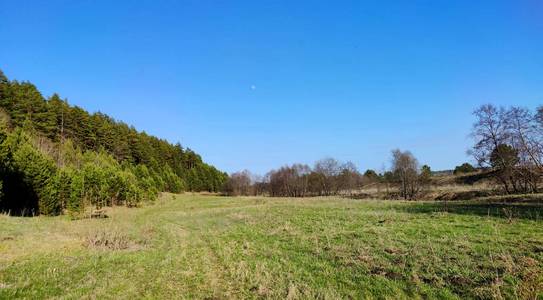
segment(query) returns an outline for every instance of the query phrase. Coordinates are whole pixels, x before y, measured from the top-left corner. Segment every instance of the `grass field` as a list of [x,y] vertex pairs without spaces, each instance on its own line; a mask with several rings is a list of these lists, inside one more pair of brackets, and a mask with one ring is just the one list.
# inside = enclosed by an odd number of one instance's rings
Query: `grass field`
[[525,204],[503,206],[459,203],[450,204],[434,203],[347,200],[337,198],[315,199],[233,198],[191,195],[165,195],[155,203],[139,208],[109,208],[107,219],[87,219],[71,221],[67,216],[26,218],[0,216],[0,298],[100,298],[123,299],[146,298],[197,298],[202,299],[267,298],[288,299],[311,298],[333,299],[340,298],[498,298],[543,299],[543,205]]

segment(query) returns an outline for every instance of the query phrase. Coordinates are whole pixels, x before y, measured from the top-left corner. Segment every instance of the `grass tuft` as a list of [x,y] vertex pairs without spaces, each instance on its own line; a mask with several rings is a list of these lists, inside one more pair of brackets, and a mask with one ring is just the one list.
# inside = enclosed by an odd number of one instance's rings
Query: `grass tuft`
[[121,232],[113,230],[114,231],[100,231],[91,233],[85,240],[84,246],[90,249],[109,250],[137,250],[141,248],[141,245],[140,245],[125,234]]

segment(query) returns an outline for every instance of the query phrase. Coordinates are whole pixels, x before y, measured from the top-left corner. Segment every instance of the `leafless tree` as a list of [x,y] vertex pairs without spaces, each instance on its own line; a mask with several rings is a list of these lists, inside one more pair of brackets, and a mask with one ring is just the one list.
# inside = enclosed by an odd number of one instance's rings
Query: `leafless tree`
[[536,192],[538,188],[538,182],[541,175],[543,156],[542,137],[538,128],[537,118],[527,108],[511,107],[507,112],[506,119],[507,127],[510,133],[510,144],[516,151],[518,160],[514,175],[519,178],[521,186],[520,189],[525,192]]
[[314,176],[319,179],[320,189],[320,195],[331,195],[337,192],[338,188],[336,183],[336,177],[341,173],[340,165],[338,161],[332,158],[325,158],[316,162],[313,171],[319,176]]
[[246,196],[252,194],[252,174],[247,170],[231,174],[226,184],[225,191],[228,195],[236,196],[240,196],[242,195]]
[[543,153],[542,132],[543,110],[540,109],[535,116],[529,109],[519,107],[503,108],[498,108],[492,105],[484,105],[475,111],[476,121],[473,126],[472,135],[476,143],[470,152],[478,162],[480,166],[491,168],[496,179],[507,193],[532,192],[537,192],[543,166]]
[[348,193],[346,194],[351,195],[361,186],[362,180],[362,176],[359,172],[353,162],[347,162],[340,166],[341,171],[337,177],[337,183],[338,189],[344,193]]
[[525,163],[530,164],[538,168],[543,167],[543,154],[541,144],[541,136],[538,131],[538,128],[535,116],[526,108],[512,107],[507,111],[506,120],[507,127],[511,138],[511,145],[518,150],[521,158]]
[[419,164],[416,158],[408,151],[402,151],[397,149],[392,151],[392,171],[394,175],[398,178],[400,186],[399,188],[400,196],[406,199],[412,199],[416,196],[419,191],[420,187],[419,180]]
[[304,197],[308,195],[308,191],[309,181],[308,176],[311,170],[310,170],[309,166],[301,164],[295,164],[291,166],[285,166],[277,170],[274,170],[268,173],[267,177],[269,178],[269,192],[271,196]]
[[490,154],[501,144],[506,144],[509,138],[509,134],[505,120],[506,112],[503,108],[497,108],[490,104],[482,106],[476,110],[473,113],[477,120],[474,124],[471,135],[475,139],[476,143],[470,151],[470,153],[482,167],[490,166]]
[[313,169],[304,164],[294,164],[290,166],[285,166],[277,170],[270,171],[266,176],[266,182],[261,186],[265,186],[270,196],[283,196],[296,197],[319,196],[326,196],[339,194],[340,192],[351,193],[360,186],[361,176],[353,163],[349,162],[342,164],[336,160],[331,158],[327,158],[317,162]]

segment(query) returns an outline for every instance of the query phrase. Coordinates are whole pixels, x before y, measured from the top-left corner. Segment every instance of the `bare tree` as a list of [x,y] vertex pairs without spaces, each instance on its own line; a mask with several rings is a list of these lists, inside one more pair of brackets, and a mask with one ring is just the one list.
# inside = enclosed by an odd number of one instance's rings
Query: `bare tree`
[[506,120],[511,139],[510,143],[516,152],[518,160],[515,170],[515,174],[521,181],[521,185],[520,189],[525,192],[537,192],[538,187],[538,183],[543,165],[543,150],[541,138],[542,138],[541,132],[538,127],[538,118],[531,113],[527,108],[513,107],[508,110]]
[[252,194],[252,174],[247,170],[231,174],[226,184],[225,191],[228,195],[237,196],[242,196],[242,195],[246,196]]
[[498,183],[502,186],[506,193],[531,192],[538,192],[538,183],[542,174],[543,164],[542,130],[543,112],[541,108],[535,116],[527,108],[513,107],[508,109],[500,108],[490,105],[483,105],[473,113],[477,119],[473,127],[472,135],[476,143],[470,152],[482,167],[488,167],[492,169]]
[[277,170],[270,171],[266,176],[267,180],[266,187],[270,196],[284,196],[295,197],[318,196],[324,196],[335,195],[344,192],[351,194],[356,188],[360,186],[361,176],[354,164],[350,162],[343,164],[332,158],[327,158],[316,162],[314,170],[304,164],[294,164],[290,166],[285,166]]
[[291,184],[293,187],[292,189],[295,197],[303,197],[307,196],[308,192],[308,175],[310,174],[311,170],[309,166],[304,164],[294,164],[291,168],[294,175],[293,180]]
[[308,176],[311,171],[309,166],[301,164],[295,164],[291,166],[285,166],[277,170],[274,170],[268,173],[267,177],[269,178],[269,192],[271,196],[304,197],[308,195],[309,180]]
[[337,192],[338,188],[336,182],[335,177],[339,175],[341,171],[339,162],[332,158],[325,158],[316,162],[314,167],[314,171],[318,176],[320,180],[321,195],[331,195]]
[[497,180],[502,184],[506,193],[515,193],[519,192],[521,186],[519,183],[518,168],[517,168],[519,160],[517,150],[511,146],[506,144],[501,144],[490,154],[490,163],[494,171],[494,175]]
[[392,171],[399,181],[400,186],[399,190],[400,192],[400,196],[407,200],[408,199],[412,199],[416,196],[419,191],[420,187],[419,180],[419,164],[416,158],[412,154],[411,152],[407,151],[402,152],[401,150],[397,149],[392,151]]
[[488,104],[480,107],[474,113],[476,120],[473,126],[472,135],[476,142],[474,146],[469,152],[476,160],[481,167],[490,167],[496,170],[495,175],[496,180],[501,183],[507,193],[511,193],[510,183],[511,175],[508,169],[509,165],[507,157],[509,151],[505,151],[510,137],[506,120],[507,113],[504,108],[498,108],[492,105]]
[[337,178],[337,185],[339,190],[352,196],[355,191],[361,186],[362,176],[359,172],[353,162],[347,162],[340,166],[340,172]]
[[503,108],[497,108],[490,104],[482,106],[473,112],[477,120],[474,124],[471,135],[476,141],[476,143],[470,151],[470,153],[482,167],[489,166],[490,164],[490,154],[501,144],[506,144],[509,138],[509,134],[505,120],[506,112]]

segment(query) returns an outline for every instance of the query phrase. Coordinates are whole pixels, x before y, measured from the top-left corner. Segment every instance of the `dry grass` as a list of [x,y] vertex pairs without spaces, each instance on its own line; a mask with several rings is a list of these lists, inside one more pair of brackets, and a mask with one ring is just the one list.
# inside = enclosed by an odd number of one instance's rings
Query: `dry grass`
[[[430,185],[425,187],[419,194],[418,200],[468,200],[481,197],[485,197],[497,194],[496,186],[486,181],[479,182],[472,185],[455,183],[454,176],[450,178],[446,178],[440,181],[435,181]],[[397,188],[390,186],[387,189],[386,185],[377,185],[373,184],[356,191],[353,191],[348,194],[353,194],[355,198],[362,199],[388,199],[392,196],[393,197]]]
[[142,248],[142,245],[133,240],[128,236],[122,232],[114,230],[110,230],[108,231],[99,231],[91,233],[85,240],[84,243],[85,247],[90,249],[109,250],[138,250]]

